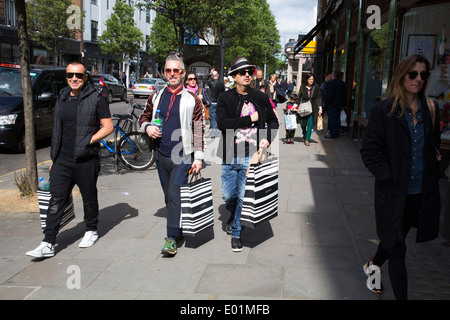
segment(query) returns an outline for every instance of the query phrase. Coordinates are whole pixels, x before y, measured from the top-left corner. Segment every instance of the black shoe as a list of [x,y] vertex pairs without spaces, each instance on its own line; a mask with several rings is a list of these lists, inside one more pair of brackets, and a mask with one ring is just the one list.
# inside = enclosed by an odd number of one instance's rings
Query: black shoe
[[243,247],[240,239],[238,238],[233,238],[231,239],[231,243],[232,251],[235,252],[239,252],[243,250]]

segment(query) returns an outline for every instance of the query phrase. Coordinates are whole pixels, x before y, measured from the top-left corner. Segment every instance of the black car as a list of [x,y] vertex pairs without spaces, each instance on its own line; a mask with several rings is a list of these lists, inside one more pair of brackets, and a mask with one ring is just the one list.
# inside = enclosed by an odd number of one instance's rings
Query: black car
[[114,98],[118,98],[124,101],[127,99],[127,90],[125,86],[121,82],[111,75],[107,74],[92,74],[92,78],[96,87],[102,96],[105,97],[109,104],[112,102]]
[[[23,101],[20,68],[18,65],[1,63],[0,66],[0,147],[12,148],[19,152],[24,152],[25,148],[24,143],[24,133],[25,131]],[[30,69],[31,82],[33,95],[34,123],[36,141],[51,137],[52,133],[55,103],[60,90],[68,85],[66,77],[66,67],[34,66],[32,65]],[[88,75],[88,82],[93,83],[92,78]]]

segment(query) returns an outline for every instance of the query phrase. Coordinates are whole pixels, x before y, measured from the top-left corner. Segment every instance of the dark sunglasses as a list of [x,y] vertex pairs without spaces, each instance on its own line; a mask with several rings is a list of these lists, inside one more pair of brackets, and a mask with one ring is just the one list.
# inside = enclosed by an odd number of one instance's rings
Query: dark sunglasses
[[165,68],[165,73],[167,74],[171,74],[173,71],[173,74],[177,75],[178,73],[179,75],[182,70],[175,68],[176,69],[171,69],[167,68],[166,70]]
[[420,72],[420,73],[416,71],[410,71],[412,72],[407,72],[408,76],[409,74],[409,79],[413,80],[416,79],[419,74],[422,80],[426,80],[430,74],[429,72],[425,71]]
[[82,79],[83,79],[84,75],[84,73],[78,73],[68,72],[67,71],[66,76],[68,79],[72,79],[74,75],[75,76],[77,77],[75,78]]
[[252,69],[242,69],[237,71],[237,74],[241,75],[239,76],[244,76],[248,73],[251,77],[253,75],[254,71],[253,67]]
[[187,80],[189,81],[190,80],[197,80],[197,78],[188,78]]

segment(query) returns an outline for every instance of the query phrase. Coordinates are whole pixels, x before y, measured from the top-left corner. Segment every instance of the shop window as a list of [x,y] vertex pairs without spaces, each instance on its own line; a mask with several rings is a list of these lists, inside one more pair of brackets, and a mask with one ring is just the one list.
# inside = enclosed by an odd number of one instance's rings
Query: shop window
[[368,36],[366,52],[366,64],[364,69],[366,77],[364,81],[364,96],[362,108],[362,113],[363,117],[369,118],[371,110],[376,103],[381,100],[386,93],[386,86],[383,87],[383,83],[387,83],[387,74],[384,65],[387,47],[388,23],[382,25],[381,29],[374,29]]
[[450,4],[446,3],[413,8],[405,12],[403,22],[401,45],[400,60],[408,55],[416,53],[423,54],[429,61],[431,65],[430,75],[427,89],[425,93],[427,97],[432,98],[438,103],[440,110],[441,138],[443,142],[450,143],[450,124],[449,120],[450,110],[450,25],[447,20],[450,15]]

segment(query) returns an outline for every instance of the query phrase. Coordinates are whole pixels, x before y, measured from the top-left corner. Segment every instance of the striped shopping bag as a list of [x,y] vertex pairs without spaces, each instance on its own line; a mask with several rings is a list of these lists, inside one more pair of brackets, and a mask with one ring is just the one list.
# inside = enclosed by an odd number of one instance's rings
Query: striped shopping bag
[[[50,191],[37,190],[37,193],[39,205],[40,213],[40,218],[42,231],[44,231],[46,224],[46,219],[47,217],[49,204],[51,197]],[[60,225],[58,231],[62,228],[75,218],[74,211],[73,198],[71,194],[66,205]]]
[[278,215],[278,159],[274,156],[262,161],[259,160],[255,163],[250,163],[247,178],[241,214],[241,225],[256,228],[257,225],[265,221],[272,219]]
[[214,223],[214,218],[211,179],[201,177],[200,173],[191,176],[189,183],[188,183],[180,187],[181,205],[181,221],[182,231],[184,235],[194,236],[199,232],[213,225]]

